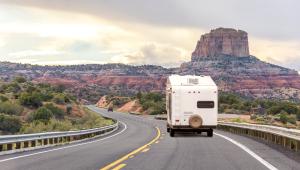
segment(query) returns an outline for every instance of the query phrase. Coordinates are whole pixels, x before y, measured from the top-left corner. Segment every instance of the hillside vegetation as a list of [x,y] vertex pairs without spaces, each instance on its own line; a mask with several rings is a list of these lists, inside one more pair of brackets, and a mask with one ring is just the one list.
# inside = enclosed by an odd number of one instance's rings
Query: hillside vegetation
[[10,134],[33,133],[51,131],[61,131],[82,129],[98,127],[114,123],[110,119],[106,119],[88,110],[79,104],[73,96],[65,92],[65,88],[62,86],[52,86],[48,84],[35,84],[22,77],[16,77],[12,82],[0,82],[0,134]]
[[[299,128],[300,112],[300,107],[299,103],[285,100],[256,99],[243,96],[239,94],[231,93],[219,92],[219,113],[234,114],[243,116],[244,115],[248,115],[250,120],[245,120],[238,118],[231,120],[237,122],[244,122],[276,125],[280,126],[297,127]],[[139,92],[135,96],[131,97],[120,97],[106,96],[106,102],[107,102],[106,106],[113,105],[115,109],[119,109],[119,111],[124,111],[134,113],[138,110],[139,114],[152,114],[150,115],[164,114],[166,113],[165,106],[165,95],[160,93],[151,92],[147,93],[143,93]]]
[[[300,107],[299,103],[285,100],[257,99],[248,98],[232,93],[220,93],[219,98],[219,113],[238,114],[243,114],[250,115],[252,122],[266,124],[280,125],[279,122],[284,125],[289,125],[292,127],[299,127],[299,123],[296,122],[300,120]],[[237,122],[241,122],[244,120],[236,119]]]

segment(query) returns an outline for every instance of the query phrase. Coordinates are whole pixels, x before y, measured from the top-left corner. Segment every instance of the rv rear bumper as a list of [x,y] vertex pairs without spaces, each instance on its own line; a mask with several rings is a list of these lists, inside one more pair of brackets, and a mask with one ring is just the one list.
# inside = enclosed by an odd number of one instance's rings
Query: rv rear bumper
[[192,128],[191,126],[187,125],[168,125],[169,128],[179,130],[184,130],[182,131],[187,130],[193,130],[197,131],[198,130],[203,130],[214,129],[218,126],[214,125],[205,125],[198,128]]

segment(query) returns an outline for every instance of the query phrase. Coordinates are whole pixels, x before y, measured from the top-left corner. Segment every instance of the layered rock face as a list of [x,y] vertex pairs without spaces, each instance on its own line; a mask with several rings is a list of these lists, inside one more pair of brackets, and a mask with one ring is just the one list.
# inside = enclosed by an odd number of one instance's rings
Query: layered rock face
[[197,45],[195,50],[192,54],[192,61],[196,61],[204,57],[215,57],[223,54],[228,55],[234,56],[241,57],[249,56],[248,37],[247,33],[245,31],[232,29],[230,28],[216,28],[218,29],[213,30],[209,33],[202,35],[200,39],[197,43]]

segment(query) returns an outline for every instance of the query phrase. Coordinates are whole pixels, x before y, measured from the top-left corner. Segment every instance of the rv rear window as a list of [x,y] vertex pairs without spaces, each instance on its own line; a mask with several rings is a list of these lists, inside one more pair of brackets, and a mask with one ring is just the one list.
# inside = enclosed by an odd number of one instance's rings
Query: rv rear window
[[214,108],[214,101],[197,101],[197,108]]

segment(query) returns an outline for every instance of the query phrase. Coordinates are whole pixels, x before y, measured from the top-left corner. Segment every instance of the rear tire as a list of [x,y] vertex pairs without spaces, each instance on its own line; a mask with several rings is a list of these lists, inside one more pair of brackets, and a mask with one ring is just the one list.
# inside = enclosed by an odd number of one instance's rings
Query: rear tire
[[213,129],[209,129],[207,132],[207,136],[209,137],[213,137]]
[[174,137],[175,131],[172,129],[170,129],[170,133],[169,131],[170,135],[170,137]]

